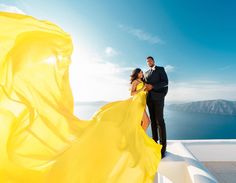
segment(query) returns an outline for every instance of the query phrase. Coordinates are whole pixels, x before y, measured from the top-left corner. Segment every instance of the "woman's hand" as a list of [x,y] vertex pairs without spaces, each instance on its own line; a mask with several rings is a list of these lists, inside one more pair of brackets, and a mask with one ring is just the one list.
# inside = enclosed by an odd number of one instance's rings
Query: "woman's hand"
[[153,89],[153,86],[150,84],[145,84],[146,90],[147,91],[149,91]]
[[142,91],[147,91],[147,89],[145,85],[142,87]]

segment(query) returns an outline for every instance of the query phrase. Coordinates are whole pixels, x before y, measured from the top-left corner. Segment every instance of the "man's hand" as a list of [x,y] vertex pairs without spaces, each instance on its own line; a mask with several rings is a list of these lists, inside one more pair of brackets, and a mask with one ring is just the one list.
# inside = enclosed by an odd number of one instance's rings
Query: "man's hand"
[[146,89],[144,90],[149,91],[153,89],[153,86],[150,84],[145,84]]

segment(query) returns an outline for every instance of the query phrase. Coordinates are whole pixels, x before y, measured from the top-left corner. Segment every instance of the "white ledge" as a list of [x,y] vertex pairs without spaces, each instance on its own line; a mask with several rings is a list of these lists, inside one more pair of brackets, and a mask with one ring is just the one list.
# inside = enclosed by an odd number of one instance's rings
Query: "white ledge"
[[159,165],[158,171],[158,175],[154,182],[163,183],[214,183],[218,183],[218,181],[214,175],[201,163],[204,162],[213,162],[211,161],[220,162],[227,162],[236,161],[236,139],[223,140],[221,139],[217,140],[170,140],[168,141],[166,157],[162,159]]

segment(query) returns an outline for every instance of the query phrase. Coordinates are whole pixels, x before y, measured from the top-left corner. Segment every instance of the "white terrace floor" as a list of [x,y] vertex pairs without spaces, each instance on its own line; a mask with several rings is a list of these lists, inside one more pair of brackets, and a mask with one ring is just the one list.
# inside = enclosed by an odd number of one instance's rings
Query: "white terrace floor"
[[232,162],[215,162],[209,161],[211,162],[205,162],[203,163],[206,168],[214,175],[219,182],[226,183],[236,183],[236,161]]
[[158,173],[154,182],[157,183],[207,183],[236,183],[236,139],[231,139],[227,140],[172,140],[168,141],[167,152],[167,156],[163,159],[161,161],[158,169]]

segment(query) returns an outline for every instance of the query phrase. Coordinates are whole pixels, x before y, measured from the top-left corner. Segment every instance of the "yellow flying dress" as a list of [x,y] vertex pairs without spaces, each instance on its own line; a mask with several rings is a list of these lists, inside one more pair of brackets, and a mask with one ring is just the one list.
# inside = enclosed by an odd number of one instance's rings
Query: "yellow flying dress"
[[[70,36],[57,26],[47,21],[39,21],[30,16],[0,12],[0,19],[0,183],[7,183],[152,183],[161,157],[161,145],[157,144],[145,133],[140,124],[146,104],[146,92],[141,92],[127,99],[109,103],[100,108],[89,120],[78,119],[74,114],[73,98],[69,83],[69,72],[70,58],[72,51],[72,44]],[[143,83],[139,83],[138,88],[142,87]]]

